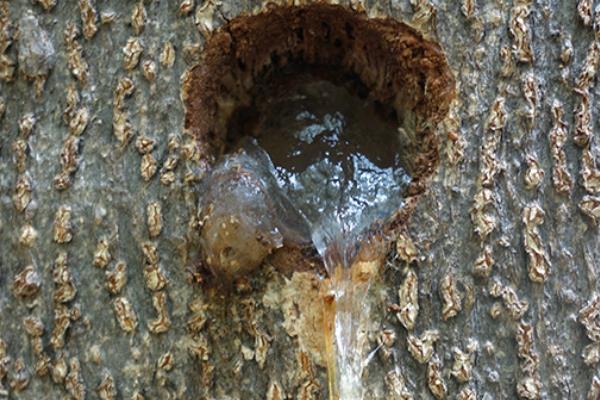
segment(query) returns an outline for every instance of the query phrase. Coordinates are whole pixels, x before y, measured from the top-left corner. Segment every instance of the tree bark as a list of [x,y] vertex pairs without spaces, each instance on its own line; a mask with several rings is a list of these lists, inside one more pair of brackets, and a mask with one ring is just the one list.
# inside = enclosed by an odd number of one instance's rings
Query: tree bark
[[[196,140],[185,132],[180,80],[186,70],[199,62],[204,43],[213,30],[242,13],[257,12],[262,5],[254,1],[147,1],[39,0],[32,2],[0,0],[0,398],[36,399],[75,398],[325,399],[329,393],[322,349],[320,278],[307,267],[288,272],[275,269],[273,260],[226,292],[199,281],[197,194],[202,170],[195,155]],[[370,292],[367,353],[378,348],[364,373],[365,398],[554,399],[600,399],[600,301],[597,276],[600,263],[600,178],[597,134],[598,88],[595,75],[600,63],[600,17],[589,1],[520,0],[500,1],[355,0],[345,6],[408,23],[441,46],[456,80],[456,97],[445,120],[438,127],[440,163],[405,230],[398,238]]]

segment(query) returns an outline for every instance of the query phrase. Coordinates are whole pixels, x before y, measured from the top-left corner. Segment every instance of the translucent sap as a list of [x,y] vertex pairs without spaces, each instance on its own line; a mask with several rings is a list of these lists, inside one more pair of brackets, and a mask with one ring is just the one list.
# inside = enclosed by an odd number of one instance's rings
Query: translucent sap
[[410,182],[410,177],[401,164],[402,148],[397,130],[397,122],[382,117],[371,101],[364,100],[352,94],[345,88],[324,80],[308,80],[304,83],[276,88],[274,94],[257,106],[259,118],[249,135],[256,137],[259,145],[267,152],[275,167],[274,174],[280,186],[294,205],[305,217],[311,229],[312,239],[320,254],[327,260],[327,253],[335,248],[343,263],[348,265],[355,254],[358,236],[376,221],[389,216],[390,212],[403,206],[402,192]]
[[365,323],[368,315],[366,296],[369,286],[368,274],[360,274],[359,268],[371,268],[368,263],[379,257],[377,244],[373,242],[375,226],[404,205],[403,192],[412,179],[401,164],[402,148],[397,130],[398,122],[384,117],[373,103],[352,94],[344,87],[335,85],[329,81],[312,79],[273,88],[268,97],[259,98],[253,109],[253,122],[244,126],[245,139],[236,144],[242,151],[227,157],[244,157],[246,169],[256,168],[254,174],[261,177],[262,181],[276,183],[267,185],[281,206],[278,212],[302,217],[304,226],[287,227],[285,221],[299,220],[281,215],[276,218],[279,231],[305,232],[323,258],[328,274],[328,293],[325,300],[325,330],[328,361],[330,398],[334,399],[353,400],[363,398],[362,374],[365,363],[364,350],[366,343]]

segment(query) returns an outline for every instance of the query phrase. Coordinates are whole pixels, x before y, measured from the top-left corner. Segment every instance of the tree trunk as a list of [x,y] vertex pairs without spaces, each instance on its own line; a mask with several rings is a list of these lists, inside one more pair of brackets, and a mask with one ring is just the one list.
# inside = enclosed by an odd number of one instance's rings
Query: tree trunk
[[[180,100],[183,74],[201,60],[202,48],[213,30],[241,14],[260,11],[255,1],[172,1],[38,0],[34,2],[0,0],[0,398],[36,399],[45,398],[326,399],[328,395],[326,362],[323,350],[321,277],[300,258],[296,270],[281,271],[274,259],[226,290],[205,281],[197,266],[200,262],[197,199],[203,169],[197,157],[197,140],[184,129],[184,104]],[[600,16],[590,0],[575,2],[517,0],[505,1],[352,0],[339,2],[376,18],[389,17],[405,22],[442,47],[456,82],[456,97],[438,129],[440,162],[405,228],[370,287],[367,354],[377,348],[362,377],[366,399],[451,398],[600,399],[600,301],[597,278],[600,261],[600,173],[595,131],[598,106],[596,71],[600,66]]]

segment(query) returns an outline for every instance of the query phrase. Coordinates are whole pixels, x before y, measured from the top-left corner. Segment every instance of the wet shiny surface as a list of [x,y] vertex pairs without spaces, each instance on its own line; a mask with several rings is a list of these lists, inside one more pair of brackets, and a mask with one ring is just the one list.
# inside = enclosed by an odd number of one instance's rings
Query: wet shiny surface
[[357,236],[375,221],[386,217],[403,204],[402,190],[410,183],[410,177],[403,168],[400,157],[402,148],[397,131],[398,124],[381,117],[379,111],[371,102],[354,95],[345,88],[324,80],[313,80],[290,87],[278,88],[273,95],[258,105],[259,117],[250,135],[257,138],[258,145],[266,151],[274,164],[274,173],[280,187],[286,192],[291,202],[306,218],[311,228],[313,241],[322,256],[333,249],[348,262],[352,257]]
[[[269,96],[257,96],[255,108],[247,111],[251,119],[239,125],[246,128],[238,146],[242,149],[228,155],[216,169],[233,170],[252,177],[261,195],[238,193],[221,193],[214,199],[224,211],[247,209],[238,218],[256,227],[262,237],[275,233],[290,241],[290,234],[313,243],[323,259],[328,275],[325,287],[332,300],[324,318],[328,322],[324,328],[329,378],[329,392],[332,399],[363,399],[362,371],[368,362],[362,353],[366,343],[364,329],[369,311],[365,301],[370,284],[370,276],[357,280],[353,279],[355,264],[375,262],[384,255],[376,252],[378,235],[373,236],[374,227],[403,205],[403,191],[411,181],[401,162],[402,147],[397,130],[398,122],[384,119],[373,104],[328,81],[316,80],[307,81],[297,80],[292,85],[274,87]],[[261,213],[248,217],[258,204],[271,204]],[[276,225],[277,233],[270,229],[264,232],[259,228],[267,221]],[[248,252],[246,246],[236,245],[242,255],[256,255],[256,251]],[[223,179],[225,186],[235,185],[235,180]],[[369,252],[373,257],[361,260]]]

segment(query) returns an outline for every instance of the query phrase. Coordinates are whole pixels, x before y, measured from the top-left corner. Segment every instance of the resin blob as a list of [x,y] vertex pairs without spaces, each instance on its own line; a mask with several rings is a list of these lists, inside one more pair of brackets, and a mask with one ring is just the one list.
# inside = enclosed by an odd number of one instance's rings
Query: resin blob
[[207,262],[211,268],[222,276],[233,276],[257,268],[267,256],[288,241],[312,243],[321,256],[328,272],[324,330],[330,377],[330,398],[359,399],[363,397],[361,377],[365,362],[363,349],[366,343],[365,324],[369,306],[365,300],[371,277],[375,275],[384,252],[380,242],[384,220],[404,205],[403,193],[412,179],[401,164],[402,144],[397,129],[398,121],[385,113],[377,104],[327,80],[295,78],[285,84],[270,86],[268,95],[256,97],[253,107],[244,112],[244,118],[232,125],[238,130],[231,140],[232,151],[217,165],[208,181],[203,198],[204,227],[202,237]]

